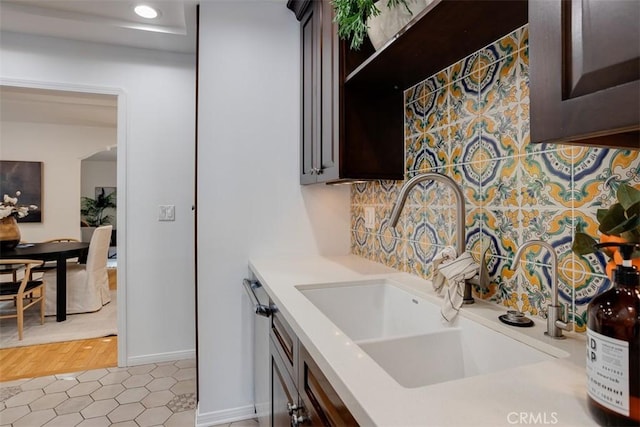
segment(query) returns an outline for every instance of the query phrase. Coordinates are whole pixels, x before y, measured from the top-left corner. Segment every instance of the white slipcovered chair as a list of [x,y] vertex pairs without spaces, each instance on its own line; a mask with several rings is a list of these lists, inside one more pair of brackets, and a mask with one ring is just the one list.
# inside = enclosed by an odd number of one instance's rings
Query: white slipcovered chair
[[[110,301],[109,284],[107,270],[107,262],[112,225],[97,227],[90,241],[86,264],[67,265],[67,314],[91,312],[99,310]],[[43,276],[47,283],[46,302],[45,307],[46,315],[56,315],[56,304],[57,290],[55,269],[47,272]]]

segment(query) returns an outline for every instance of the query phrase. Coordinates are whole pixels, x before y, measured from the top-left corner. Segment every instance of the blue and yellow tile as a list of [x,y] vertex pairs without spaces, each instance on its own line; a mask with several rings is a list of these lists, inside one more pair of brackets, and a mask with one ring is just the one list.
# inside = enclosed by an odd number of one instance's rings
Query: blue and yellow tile
[[446,246],[451,240],[451,223],[447,208],[432,208],[430,209],[426,209],[425,220],[427,225],[435,234],[426,236],[435,240],[428,242],[435,245]]
[[449,125],[447,134],[449,151],[448,162],[450,164],[458,164],[463,162],[463,156],[465,153],[465,147],[472,141],[479,145],[480,133],[478,129],[479,122],[476,120],[468,120]]
[[405,249],[406,243],[404,240],[391,237],[388,233],[374,236],[376,240],[377,256],[376,261],[394,269],[401,270],[404,268],[405,260]]
[[391,227],[390,223],[390,219],[392,210],[392,206],[387,205],[383,205],[376,208],[376,221],[377,227],[375,231],[378,234],[386,236],[386,238],[394,238],[399,239],[403,237],[404,233],[404,221],[398,221],[396,227]]
[[529,43],[529,28],[528,24],[527,24],[517,30],[519,32],[518,36],[519,50],[528,49]]
[[380,186],[379,189],[378,200],[381,204],[385,206],[389,206],[394,205],[398,197],[400,189],[400,185],[397,181],[385,180],[379,182]]
[[417,101],[420,97],[424,95],[424,82],[420,82],[404,91],[404,104],[407,105]]
[[622,183],[640,187],[640,152],[628,150],[612,150],[582,147],[575,147],[572,152],[573,166],[573,179],[572,197],[576,207],[585,208],[606,208],[616,202],[616,193],[618,186]]
[[364,222],[364,210],[363,206],[359,205],[352,205],[350,209],[350,226],[351,230],[355,230],[359,220],[362,219]]
[[552,239],[557,239],[561,236],[571,233],[573,221],[572,216],[572,211],[569,209],[552,209],[546,208],[534,209],[529,208],[521,210],[521,234],[522,238],[521,243],[531,240],[540,240],[549,241]]
[[414,235],[419,224],[424,223],[426,213],[424,207],[421,205],[415,206],[405,206],[400,216],[401,228],[402,232],[401,237],[406,240],[410,240],[414,239]]
[[404,129],[405,136],[409,136],[423,132],[424,112],[423,108],[424,104],[417,101],[406,105],[405,108],[405,131]]
[[478,111],[481,114],[485,114],[492,109],[502,109],[511,104],[515,104],[520,101],[516,74],[518,61],[517,55],[513,55],[500,59],[502,60],[481,69],[478,72],[480,85]]
[[408,136],[405,139],[405,171],[414,171],[418,170],[416,163],[418,155],[424,148],[424,134],[421,133]]
[[[528,25],[519,29],[405,91],[405,174],[408,178],[422,172],[436,170],[452,177],[464,190],[466,206],[467,249],[477,257],[485,247],[490,247],[489,268],[491,283],[487,290],[475,289],[485,299],[544,318],[549,300],[549,254],[541,249],[526,257],[522,271],[514,272],[510,269],[512,258],[519,246],[530,239],[542,239],[553,244],[558,254],[561,301],[577,331],[584,331],[588,301],[611,285],[604,274],[605,256],[601,254],[577,256],[570,251],[572,237],[578,225],[597,238],[596,208],[609,206],[615,199],[615,189],[623,182],[640,187],[640,160],[638,152],[546,144],[530,144]],[[426,278],[431,275],[431,259],[443,245],[455,243],[455,201],[449,191],[429,183],[420,184],[410,195],[402,214],[400,227],[394,231],[385,226],[386,217],[397,197],[400,182],[389,181],[354,185],[351,190],[352,252],[400,270]],[[375,206],[377,230],[364,230],[363,206]]]
[[522,231],[520,214],[520,210],[516,209],[497,209],[489,208],[482,210],[485,216],[482,231],[484,236],[497,244],[495,255],[503,257],[508,257],[514,254],[517,249],[520,245],[522,240]]
[[496,170],[484,183],[482,188],[484,205],[494,207],[516,208],[520,206],[522,197],[519,190],[520,172],[517,159],[510,157],[505,158],[492,161]]
[[523,207],[547,207],[572,208],[571,195],[571,165],[559,150],[528,154],[520,159],[520,174],[521,178],[520,189]]
[[454,82],[448,87],[449,119],[451,123],[469,120],[477,115],[478,109],[478,96],[479,90],[478,73],[468,75],[464,75],[461,79]]

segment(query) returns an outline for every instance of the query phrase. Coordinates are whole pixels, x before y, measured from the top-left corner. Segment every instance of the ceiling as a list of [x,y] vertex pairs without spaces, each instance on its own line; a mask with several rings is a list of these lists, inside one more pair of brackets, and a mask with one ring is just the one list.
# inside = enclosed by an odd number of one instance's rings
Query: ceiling
[[[196,10],[197,0],[10,0],[0,0],[0,30],[103,43],[194,54],[196,46]],[[133,7],[141,3],[155,7],[160,12],[158,18],[151,20],[139,17],[133,11]]]
[[10,122],[47,123],[52,124],[115,128],[117,123],[117,99],[116,95],[92,94],[86,93],[7,86],[0,86],[0,120]]
[[[196,15],[197,0],[143,0],[139,1],[127,0],[0,0],[0,30],[99,43],[190,54],[195,53],[197,20]],[[117,111],[117,101],[116,96],[4,86],[0,86],[0,120],[6,121],[101,127],[116,127]],[[152,20],[139,17],[133,12],[134,6],[143,3],[159,10],[159,18]],[[115,146],[93,156],[88,160],[115,160],[116,150]]]
[[[85,126],[107,128],[117,128],[117,97],[113,95],[97,94],[7,86],[0,86],[0,121],[7,122],[38,123],[44,123],[69,126]],[[92,156],[86,160],[116,161],[117,152],[114,140],[114,146]]]

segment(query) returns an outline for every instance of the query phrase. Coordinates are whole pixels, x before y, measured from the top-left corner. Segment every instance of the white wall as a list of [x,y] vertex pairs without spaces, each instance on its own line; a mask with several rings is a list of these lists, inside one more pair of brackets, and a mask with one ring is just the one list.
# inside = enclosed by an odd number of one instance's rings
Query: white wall
[[[81,163],[81,168],[80,189],[82,197],[88,197],[95,199],[96,196],[95,191],[96,187],[112,187],[117,189],[117,161],[97,161],[83,160]],[[111,215],[110,223],[117,230],[117,220],[116,209],[109,208],[104,211],[105,215]]]
[[[194,218],[191,208],[193,203],[195,119],[195,56],[58,39],[3,32],[0,36],[0,82],[25,81],[52,86],[84,86],[118,92],[118,149],[119,213],[118,231],[127,230],[119,237],[118,300],[126,302],[126,362],[132,364],[192,355],[195,347],[194,318]],[[176,208],[176,222],[158,222],[158,206],[162,204],[174,204]],[[124,262],[126,276],[121,276],[121,261]]]
[[286,9],[284,1],[203,2],[200,13],[200,68],[198,150],[198,317],[199,400],[196,424],[204,426],[253,416],[251,353],[251,313],[240,282],[247,274],[247,260],[252,256],[298,254],[341,254],[349,252],[349,186],[299,186],[299,122],[300,110],[299,25],[292,13]]
[[42,223],[20,223],[22,240],[35,242],[53,238],[66,237],[80,238],[81,159],[116,142],[116,129],[96,127],[68,126],[42,123],[2,122],[0,124],[0,159],[5,160],[34,161],[43,162],[42,213]]

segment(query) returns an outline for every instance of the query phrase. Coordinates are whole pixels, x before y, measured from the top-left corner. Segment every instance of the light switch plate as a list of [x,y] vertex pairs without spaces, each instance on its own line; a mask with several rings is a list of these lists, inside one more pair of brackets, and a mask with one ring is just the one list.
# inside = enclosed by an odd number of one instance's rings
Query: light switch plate
[[159,208],[159,221],[175,221],[175,205],[160,205]]
[[375,227],[375,208],[373,207],[366,207],[364,208],[365,218],[365,228],[370,229],[376,228]]

